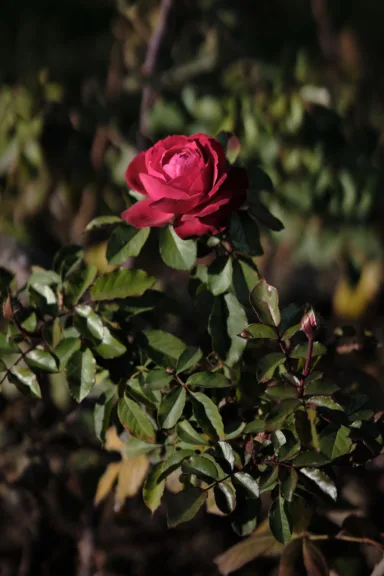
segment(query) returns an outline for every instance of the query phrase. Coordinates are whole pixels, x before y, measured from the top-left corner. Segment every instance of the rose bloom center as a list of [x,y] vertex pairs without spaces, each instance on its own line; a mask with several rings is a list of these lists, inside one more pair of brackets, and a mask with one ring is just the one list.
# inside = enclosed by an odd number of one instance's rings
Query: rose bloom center
[[166,174],[172,179],[176,178],[192,169],[198,162],[198,158],[188,150],[186,150],[174,154],[167,162],[163,164],[163,169]]

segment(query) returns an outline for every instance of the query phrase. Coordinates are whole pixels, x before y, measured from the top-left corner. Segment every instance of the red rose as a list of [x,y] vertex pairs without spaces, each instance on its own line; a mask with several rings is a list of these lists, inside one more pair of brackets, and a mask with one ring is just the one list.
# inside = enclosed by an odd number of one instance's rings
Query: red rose
[[160,226],[172,221],[175,230],[179,237],[185,238],[207,234],[216,234],[225,229],[232,212],[239,208],[245,199],[248,185],[247,172],[242,168],[230,166],[227,162],[223,146],[215,139],[203,134],[198,134],[191,136],[171,136],[158,142],[150,149],[141,153],[129,164],[126,174],[128,186],[148,197],[130,207],[122,214],[122,218],[137,228]]

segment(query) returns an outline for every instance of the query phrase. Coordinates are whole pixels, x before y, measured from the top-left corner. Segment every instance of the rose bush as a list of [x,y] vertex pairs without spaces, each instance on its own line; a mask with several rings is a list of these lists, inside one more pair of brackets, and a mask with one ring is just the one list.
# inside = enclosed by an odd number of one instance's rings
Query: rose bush
[[126,179],[129,187],[147,197],[128,208],[121,217],[137,228],[159,226],[172,222],[177,235],[182,238],[220,233],[227,225],[231,213],[239,208],[245,200],[248,184],[247,173],[243,168],[232,166],[227,162],[224,147],[215,139],[203,134],[196,134],[191,136],[177,135],[168,137],[158,142],[150,149],[139,154],[129,165],[126,174]]

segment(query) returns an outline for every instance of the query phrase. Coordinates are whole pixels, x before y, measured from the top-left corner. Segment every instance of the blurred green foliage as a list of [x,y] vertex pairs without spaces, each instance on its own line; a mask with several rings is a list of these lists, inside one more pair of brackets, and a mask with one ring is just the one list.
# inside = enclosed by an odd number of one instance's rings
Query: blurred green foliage
[[[356,263],[359,271],[367,260],[382,259],[381,223],[384,213],[381,191],[383,177],[380,165],[382,150],[380,135],[383,123],[379,69],[381,47],[377,20],[384,10],[379,2],[370,1],[366,7],[357,2],[320,2],[323,12],[319,13],[318,3],[304,0],[289,7],[281,0],[254,2],[242,0],[235,4],[226,0],[185,0],[174,5],[151,78],[146,78],[144,63],[150,49],[149,40],[158,28],[161,3],[157,0],[124,0],[71,3],[54,8],[42,0],[32,7],[25,1],[18,8],[8,5],[4,22],[0,25],[1,51],[0,132],[0,231],[28,241],[52,255],[53,249],[69,241],[84,243],[83,228],[93,216],[118,213],[125,205],[124,169],[142,144],[140,132],[145,124],[145,145],[171,133],[205,132],[213,135],[222,130],[236,132],[242,143],[240,161],[247,166],[252,180],[259,188],[257,165],[263,165],[274,184],[274,193],[265,189],[263,199],[285,223],[286,231],[270,237],[271,246],[288,245],[293,262],[324,268],[341,260]],[[142,87],[149,86],[151,94],[145,105]],[[331,59],[326,42],[336,53]]]

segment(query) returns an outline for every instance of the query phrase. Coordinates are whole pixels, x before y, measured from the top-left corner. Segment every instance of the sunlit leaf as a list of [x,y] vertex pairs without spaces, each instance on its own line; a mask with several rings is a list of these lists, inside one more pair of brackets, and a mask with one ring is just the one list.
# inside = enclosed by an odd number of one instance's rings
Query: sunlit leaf
[[120,400],[118,404],[118,414],[121,424],[136,437],[144,441],[152,442],[155,438],[155,429],[149,417],[137,403],[126,396]]
[[291,539],[292,533],[292,521],[286,501],[279,495],[273,502],[269,514],[269,521],[271,532],[279,543],[286,543]]
[[161,402],[158,411],[158,422],[161,428],[168,429],[173,427],[181,417],[186,403],[186,392],[184,387],[178,386],[166,395]]
[[250,295],[250,301],[260,322],[272,326],[278,327],[281,319],[279,307],[279,300],[277,290],[263,279],[256,284]]
[[224,440],[225,435],[223,422],[219,411],[216,405],[209,397],[202,393],[197,392],[195,393],[191,393],[191,397],[194,414],[196,420],[205,433],[210,437],[216,440]]
[[160,232],[160,237],[159,242],[160,254],[165,264],[177,270],[190,270],[195,263],[197,255],[196,241],[192,240],[183,240],[177,235],[172,226],[163,228]]
[[78,350],[68,359],[66,370],[67,378],[70,392],[74,399],[79,403],[87,396],[95,383],[96,371],[96,362],[91,351],[88,349],[84,351]]
[[91,289],[91,298],[95,301],[122,299],[132,296],[139,296],[154,285],[156,279],[147,275],[144,271],[136,269],[116,269],[97,278]]

